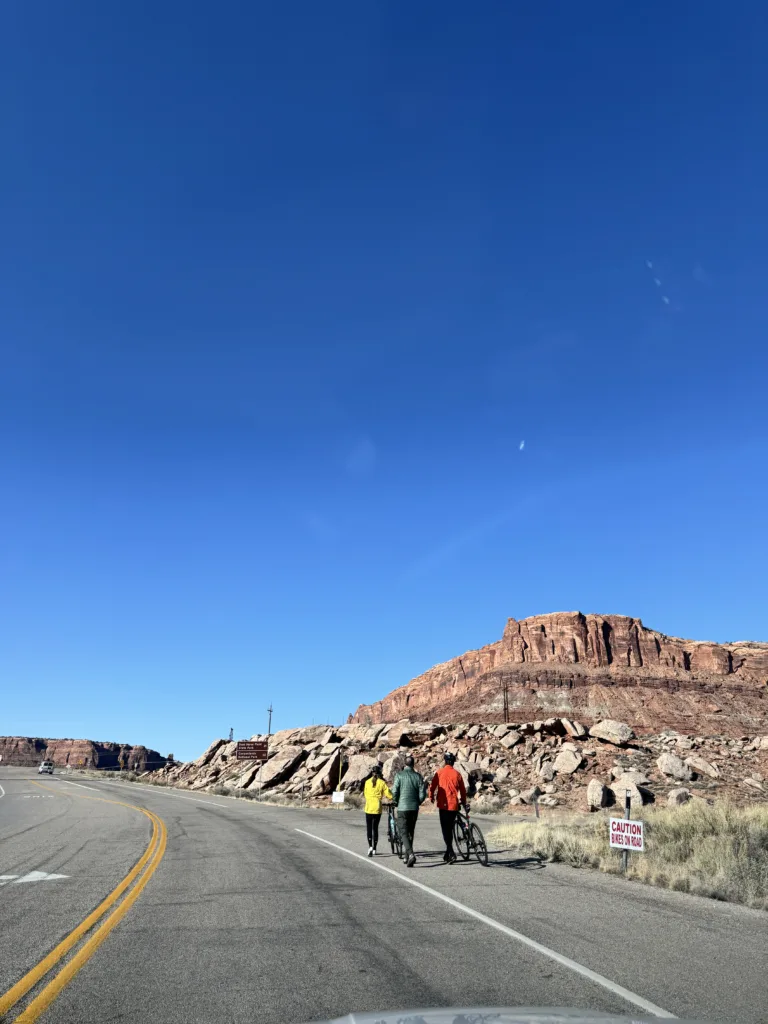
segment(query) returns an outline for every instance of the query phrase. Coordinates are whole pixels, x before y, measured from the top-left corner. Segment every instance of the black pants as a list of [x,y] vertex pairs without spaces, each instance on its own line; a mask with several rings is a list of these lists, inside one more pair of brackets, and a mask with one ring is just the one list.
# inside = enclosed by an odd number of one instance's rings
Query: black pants
[[365,813],[366,820],[367,838],[369,847],[377,848],[379,824],[381,817],[381,813],[373,814]]
[[443,837],[446,847],[446,852],[453,855],[453,843],[454,827],[458,812],[455,810],[448,810],[440,809],[439,812],[440,823]]
[[419,811],[417,810],[398,811],[398,829],[402,838],[404,859],[407,860],[413,855],[413,842],[416,823]]

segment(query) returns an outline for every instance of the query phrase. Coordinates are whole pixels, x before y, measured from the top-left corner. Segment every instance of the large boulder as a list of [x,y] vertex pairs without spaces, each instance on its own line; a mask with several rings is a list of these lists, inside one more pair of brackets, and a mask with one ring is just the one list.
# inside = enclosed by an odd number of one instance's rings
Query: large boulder
[[317,771],[311,784],[310,791],[311,795],[322,795],[331,792],[339,784],[340,774],[343,770],[342,759],[342,752],[340,746],[336,745],[335,750],[322,764]]
[[261,772],[257,769],[248,785],[241,788],[257,788],[266,789],[283,782],[289,778],[304,759],[304,751],[302,747],[289,747],[270,758],[261,768]]
[[345,738],[350,743],[358,746],[362,749],[369,749],[375,745],[378,738],[385,728],[384,724],[371,726],[359,725],[352,725],[348,730]]
[[500,740],[501,745],[508,750],[511,749],[521,741],[521,734],[515,730],[510,730]]
[[686,782],[692,778],[692,770],[676,755],[669,752],[665,752],[657,759],[656,764],[660,772],[669,777]]
[[571,774],[581,767],[584,761],[582,755],[577,751],[567,748],[561,750],[554,762],[553,767],[555,772],[559,774]]
[[699,774],[707,776],[711,778],[719,778],[721,774],[718,768],[700,755],[695,754],[688,756],[685,760],[685,764]]
[[367,754],[357,754],[349,757],[348,766],[340,785],[341,790],[354,791],[358,791],[362,789],[364,782],[370,775],[374,765],[379,764],[378,759]]
[[608,719],[599,722],[590,728],[589,732],[589,736],[612,744],[616,746],[625,746],[635,735],[633,730],[629,725],[613,720]]
[[633,806],[641,806],[646,803],[650,803],[653,799],[651,793],[647,790],[629,781],[624,782],[623,778],[614,782],[607,788],[614,794],[614,801],[619,807],[624,808],[626,793],[629,792],[632,807]]
[[586,796],[588,809],[592,812],[608,805],[609,799],[609,792],[606,786],[599,780],[593,777],[590,781],[587,787]]
[[639,786],[649,785],[650,781],[644,773],[638,770],[633,769],[629,769],[620,772],[615,777],[616,781]]

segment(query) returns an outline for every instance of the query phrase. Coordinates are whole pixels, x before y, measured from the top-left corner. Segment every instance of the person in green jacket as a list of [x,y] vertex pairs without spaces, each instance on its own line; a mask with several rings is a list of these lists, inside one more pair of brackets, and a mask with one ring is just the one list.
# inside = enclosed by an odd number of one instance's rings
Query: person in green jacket
[[413,867],[416,860],[413,850],[413,842],[416,822],[420,805],[427,797],[427,787],[422,775],[414,770],[414,758],[409,754],[405,759],[405,767],[396,775],[392,789],[393,801],[397,807],[398,817],[398,827],[403,841],[403,859],[408,867]]

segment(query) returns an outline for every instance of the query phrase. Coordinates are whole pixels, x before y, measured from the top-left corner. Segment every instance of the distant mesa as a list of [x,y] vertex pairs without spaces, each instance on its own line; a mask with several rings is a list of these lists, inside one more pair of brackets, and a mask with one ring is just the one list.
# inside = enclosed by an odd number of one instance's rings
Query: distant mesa
[[373,703],[360,705],[348,722],[369,725],[406,719],[423,722],[504,722],[504,705],[511,721],[561,715],[590,723],[609,718],[629,723],[641,734],[667,729],[733,735],[764,730],[768,722],[768,642],[713,643],[672,637],[645,627],[639,618],[566,612],[508,620],[502,639],[436,666]]
[[152,771],[165,767],[169,759],[155,751],[141,745],[135,746],[124,744],[77,739],[64,739],[6,736],[0,738],[0,753],[3,765],[34,765],[45,759],[51,760],[56,767],[107,769],[127,769],[139,772]]

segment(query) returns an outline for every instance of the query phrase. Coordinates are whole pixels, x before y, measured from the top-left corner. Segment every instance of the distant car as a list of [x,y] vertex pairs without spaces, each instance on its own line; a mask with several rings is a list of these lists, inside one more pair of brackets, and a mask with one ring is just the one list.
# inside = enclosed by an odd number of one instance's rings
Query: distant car
[[38,774],[53,774],[54,768],[53,762],[47,760],[42,762],[38,769]]

